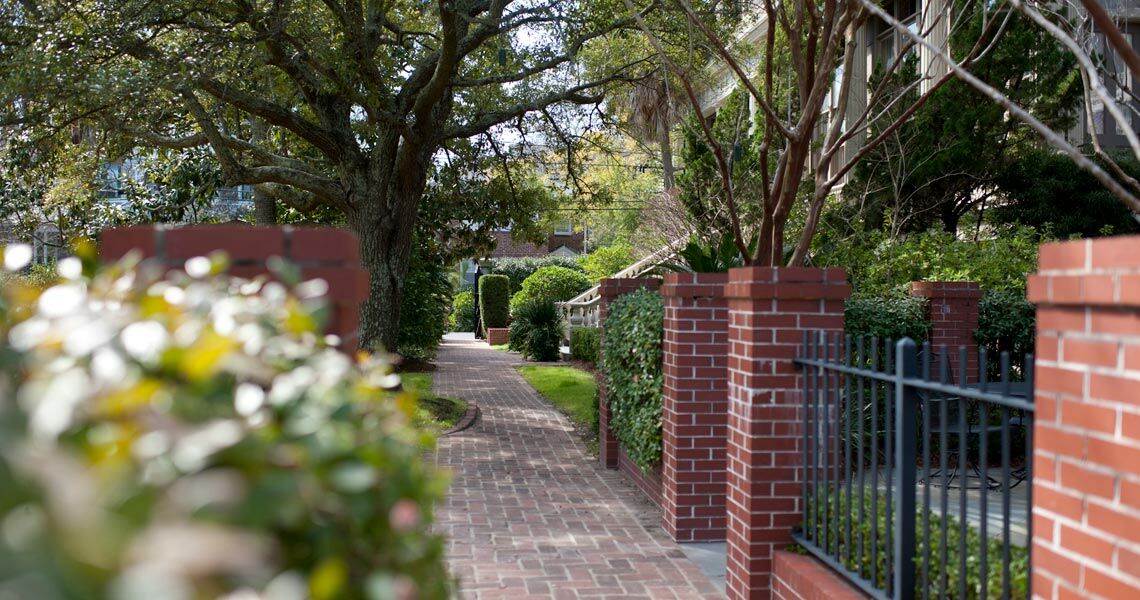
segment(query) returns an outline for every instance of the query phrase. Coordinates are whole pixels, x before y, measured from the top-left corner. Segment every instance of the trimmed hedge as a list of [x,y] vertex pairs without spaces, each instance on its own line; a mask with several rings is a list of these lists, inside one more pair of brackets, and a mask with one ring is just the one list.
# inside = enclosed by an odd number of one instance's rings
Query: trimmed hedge
[[551,299],[533,301],[518,308],[510,327],[510,348],[521,353],[524,357],[541,362],[558,360],[562,329],[559,311]]
[[926,298],[907,296],[890,296],[888,297],[855,297],[846,301],[844,315],[846,333],[856,337],[860,336],[899,339],[909,336],[919,344],[926,339],[931,325],[926,313]]
[[491,274],[482,276],[479,280],[479,303],[483,329],[507,327],[509,318],[509,298],[510,280],[504,275],[498,275]]
[[598,327],[579,327],[571,330],[569,349],[570,348],[572,359],[585,361],[591,363],[596,363],[599,357],[600,331]]
[[469,290],[465,290],[456,294],[453,300],[450,322],[451,330],[457,332],[469,332],[474,330],[474,320],[475,316],[474,295],[473,291]]
[[662,449],[662,347],[664,307],[662,297],[655,292],[643,289],[620,297],[611,304],[605,327],[603,346],[603,365],[611,414],[611,427],[626,453],[644,470],[648,470],[660,462]]
[[591,281],[587,276],[580,272],[560,266],[549,266],[537,270],[523,282],[520,290],[511,298],[510,309],[512,314],[525,304],[537,301],[548,300],[556,302],[569,300],[591,287]]
[[552,256],[534,257],[496,259],[488,263],[492,273],[506,275],[510,280],[511,286],[510,293],[515,295],[522,287],[523,282],[535,272],[544,267],[557,266],[584,273],[583,267],[579,263],[579,259],[574,257]]

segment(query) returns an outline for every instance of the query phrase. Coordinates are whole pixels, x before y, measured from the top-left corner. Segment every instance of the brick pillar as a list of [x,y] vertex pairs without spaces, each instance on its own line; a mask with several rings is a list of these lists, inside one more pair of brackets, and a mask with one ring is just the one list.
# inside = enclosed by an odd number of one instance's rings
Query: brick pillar
[[729,598],[770,598],[773,553],[791,542],[791,528],[802,521],[800,498],[803,473],[800,419],[800,376],[793,362],[800,348],[804,330],[834,332],[843,331],[843,305],[850,292],[844,269],[780,268],[745,267],[731,270],[726,288],[729,311],[729,353],[727,476],[727,586]]
[[325,330],[342,338],[342,348],[349,353],[357,349],[360,304],[368,297],[369,275],[361,266],[358,237],[349,230],[329,228],[296,228],[287,226],[269,227],[238,225],[216,225],[175,227],[160,225],[147,225],[103,230],[100,235],[100,255],[106,260],[117,260],[132,250],[137,250],[146,258],[158,261],[171,268],[181,268],[187,259],[219,251],[225,252],[230,260],[229,275],[246,278],[269,273],[265,262],[272,256],[283,257],[301,269],[302,280],[323,279],[329,284],[327,299],[330,304],[330,321]]
[[1140,236],[1044,244],[1040,249],[1038,273],[1029,279],[1028,296],[1037,306],[1036,370],[1032,506],[1032,596],[1050,599],[1077,597],[1127,598],[1140,596]]
[[662,508],[664,529],[678,542],[723,540],[725,535],[725,450],[727,438],[727,385],[728,309],[723,290],[729,275],[722,273],[688,274],[666,274],[662,291],[665,306],[663,354],[664,393],[663,410]]
[[[598,321],[600,332],[600,343],[604,344],[604,327],[610,304],[620,296],[643,288],[655,291],[660,287],[660,280],[653,278],[606,278],[599,283]],[[609,428],[610,415],[604,382],[604,368],[595,372],[598,394],[599,442],[599,459],[606,468],[618,469],[619,448],[617,439]]]
[[973,333],[978,329],[979,315],[979,306],[982,295],[979,283],[974,282],[911,282],[911,295],[928,299],[928,312],[931,323],[929,341],[934,348],[945,344],[952,363],[956,364],[960,346],[965,346],[967,350],[966,374],[968,381],[978,381],[978,346]]

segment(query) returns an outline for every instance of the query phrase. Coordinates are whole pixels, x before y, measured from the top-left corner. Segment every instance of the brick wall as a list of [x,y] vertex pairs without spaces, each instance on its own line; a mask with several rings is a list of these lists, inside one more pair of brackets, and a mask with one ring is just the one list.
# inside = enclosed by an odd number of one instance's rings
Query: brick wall
[[795,554],[783,551],[777,551],[774,556],[773,566],[772,599],[777,600],[865,600],[867,596],[821,562],[810,556]]
[[506,344],[509,342],[509,338],[510,328],[487,328],[487,342],[489,345],[496,346]]
[[618,447],[618,470],[633,482],[640,491],[655,505],[660,507],[662,502],[662,468],[660,463],[650,471],[644,471],[626,454],[625,449]]
[[1034,422],[1032,586],[1034,597],[1054,599],[1077,597],[1126,598],[1140,595],[1140,236],[1046,244],[1041,247],[1038,273],[1029,279],[1029,299],[1037,305],[1036,413]]
[[727,420],[728,304],[723,291],[729,275],[722,273],[688,274],[667,274],[662,289],[665,307],[663,353],[664,396],[663,401],[662,515],[664,528],[678,542],[724,540],[726,512],[725,503]]
[[979,283],[974,282],[912,282],[910,295],[928,298],[928,315],[931,321],[929,341],[934,348],[945,345],[952,361],[956,360],[960,346],[965,346],[967,350],[967,359],[966,374],[968,381],[978,381],[978,346],[973,334],[978,329],[979,313],[979,305],[982,294]]
[[223,250],[231,260],[230,275],[246,278],[269,273],[265,263],[269,257],[280,256],[300,267],[303,280],[321,278],[329,283],[328,299],[331,305],[331,319],[326,331],[342,338],[342,347],[347,351],[355,351],[357,343],[360,304],[368,297],[368,273],[360,267],[359,241],[355,234],[347,230],[328,228],[265,227],[238,225],[216,225],[175,227],[159,225],[106,229],[100,233],[100,253],[105,260],[116,260],[133,250],[141,252],[144,257],[158,261],[172,268],[181,268],[187,259]]
[[[601,281],[599,287],[599,326],[601,330],[601,343],[604,344],[604,324],[609,311],[609,305],[620,296],[643,288],[657,291],[661,281],[653,278],[634,278],[622,279],[608,278]],[[618,469],[618,441],[609,428],[610,415],[605,393],[604,376],[604,369],[598,369],[595,375],[598,389],[599,437],[599,459],[606,468]]]
[[793,362],[802,342],[803,330],[840,332],[843,328],[843,303],[850,293],[844,269],[776,268],[746,267],[731,270],[725,290],[729,309],[729,353],[727,477],[727,589],[729,598],[770,598],[774,552],[791,542],[791,528],[801,521],[800,493],[803,470],[800,442],[799,377]]

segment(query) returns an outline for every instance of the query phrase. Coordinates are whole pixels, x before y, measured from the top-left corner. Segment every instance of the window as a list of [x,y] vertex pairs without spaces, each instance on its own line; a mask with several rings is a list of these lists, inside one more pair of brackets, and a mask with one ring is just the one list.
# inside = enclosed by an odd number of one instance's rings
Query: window
[[571,222],[568,221],[560,223],[556,226],[554,231],[555,235],[571,235],[573,232],[573,227]]

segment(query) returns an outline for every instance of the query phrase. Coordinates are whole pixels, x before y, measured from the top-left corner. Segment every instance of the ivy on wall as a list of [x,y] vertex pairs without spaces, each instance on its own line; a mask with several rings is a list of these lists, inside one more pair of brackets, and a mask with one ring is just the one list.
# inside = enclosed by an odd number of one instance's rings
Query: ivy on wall
[[660,462],[662,449],[662,346],[664,309],[662,297],[658,293],[643,289],[620,297],[611,304],[604,328],[602,352],[607,394],[611,415],[610,426],[626,454],[643,469],[648,470]]

